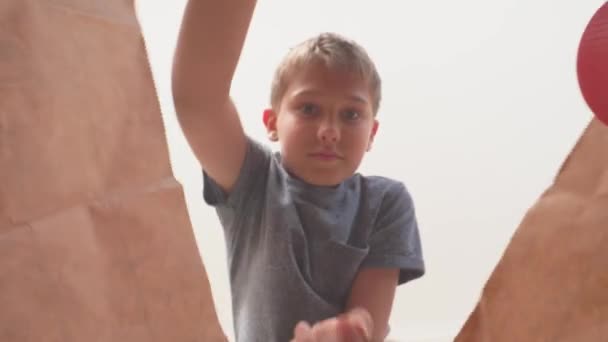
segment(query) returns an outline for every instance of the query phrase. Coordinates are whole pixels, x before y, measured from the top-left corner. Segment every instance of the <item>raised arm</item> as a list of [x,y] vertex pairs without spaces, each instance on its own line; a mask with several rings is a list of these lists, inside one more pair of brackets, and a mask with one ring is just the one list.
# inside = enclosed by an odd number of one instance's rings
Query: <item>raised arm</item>
[[189,144],[204,170],[227,192],[231,191],[238,176],[245,155],[246,145],[245,135],[236,109],[230,97],[230,87],[255,6],[256,0],[189,0],[185,9],[174,58],[172,81],[173,98],[178,120]]

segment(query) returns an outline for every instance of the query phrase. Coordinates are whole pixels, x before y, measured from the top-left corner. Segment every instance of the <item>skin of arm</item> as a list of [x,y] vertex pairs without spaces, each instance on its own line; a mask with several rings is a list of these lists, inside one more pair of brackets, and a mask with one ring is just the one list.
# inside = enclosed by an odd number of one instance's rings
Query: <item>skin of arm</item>
[[245,135],[236,109],[230,97],[230,88],[255,7],[256,0],[189,0],[185,7],[175,52],[172,73],[172,93],[178,121],[195,156],[206,171],[225,191],[229,192],[236,181],[244,158],[246,147]]
[[361,308],[367,311],[371,317],[373,327],[372,330],[372,341],[383,341],[387,334],[388,330],[388,324],[398,282],[398,269],[391,269],[370,268],[366,269],[362,269],[355,278],[347,304],[346,311]]

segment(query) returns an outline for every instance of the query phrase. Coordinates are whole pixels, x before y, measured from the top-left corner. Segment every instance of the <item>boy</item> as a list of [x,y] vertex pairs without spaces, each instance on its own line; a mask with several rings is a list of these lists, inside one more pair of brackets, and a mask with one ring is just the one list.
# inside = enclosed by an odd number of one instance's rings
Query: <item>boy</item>
[[182,129],[203,169],[205,202],[215,207],[224,229],[228,253],[236,339],[240,341],[284,342],[289,341],[380,341],[385,337],[396,286],[422,276],[424,271],[419,235],[412,201],[405,187],[399,182],[381,177],[366,177],[355,173],[365,153],[370,148],[378,126],[376,115],[380,100],[380,80],[373,64],[362,48],[353,42],[332,34],[324,34],[302,43],[291,51],[277,70],[272,86],[271,107],[262,115],[269,139],[280,143],[282,152],[274,154],[244,133],[235,107],[229,96],[231,82],[255,6],[255,0],[233,0],[227,1],[191,0],[186,6],[175,56],[173,79],[174,103]]

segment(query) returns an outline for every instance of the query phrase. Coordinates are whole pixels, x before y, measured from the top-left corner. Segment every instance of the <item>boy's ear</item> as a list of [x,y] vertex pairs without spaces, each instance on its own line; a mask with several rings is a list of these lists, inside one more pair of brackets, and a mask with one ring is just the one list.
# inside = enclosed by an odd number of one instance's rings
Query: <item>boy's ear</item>
[[374,120],[374,122],[371,130],[370,137],[368,143],[367,151],[370,151],[376,134],[379,126],[379,124],[378,120]]
[[263,122],[267,130],[269,140],[270,140],[274,142],[278,141],[277,122],[277,117],[276,112],[272,109],[266,109],[263,113]]

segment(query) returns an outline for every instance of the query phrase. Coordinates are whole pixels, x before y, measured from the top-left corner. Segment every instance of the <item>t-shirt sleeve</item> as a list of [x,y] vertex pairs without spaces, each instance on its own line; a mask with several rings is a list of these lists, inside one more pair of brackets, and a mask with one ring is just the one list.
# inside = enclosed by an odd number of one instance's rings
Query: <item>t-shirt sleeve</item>
[[209,205],[216,207],[223,207],[232,209],[236,209],[248,203],[252,203],[248,197],[257,196],[263,192],[269,167],[269,163],[271,156],[271,151],[251,138],[247,136],[247,148],[241,169],[234,187],[228,195],[207,172],[203,168],[203,197],[205,202]]
[[369,253],[363,263],[363,267],[396,268],[400,269],[399,278],[400,285],[425,275],[425,267],[422,253],[421,242],[413,201],[410,194],[402,183],[396,183],[385,195],[381,204],[373,231],[369,239]]

